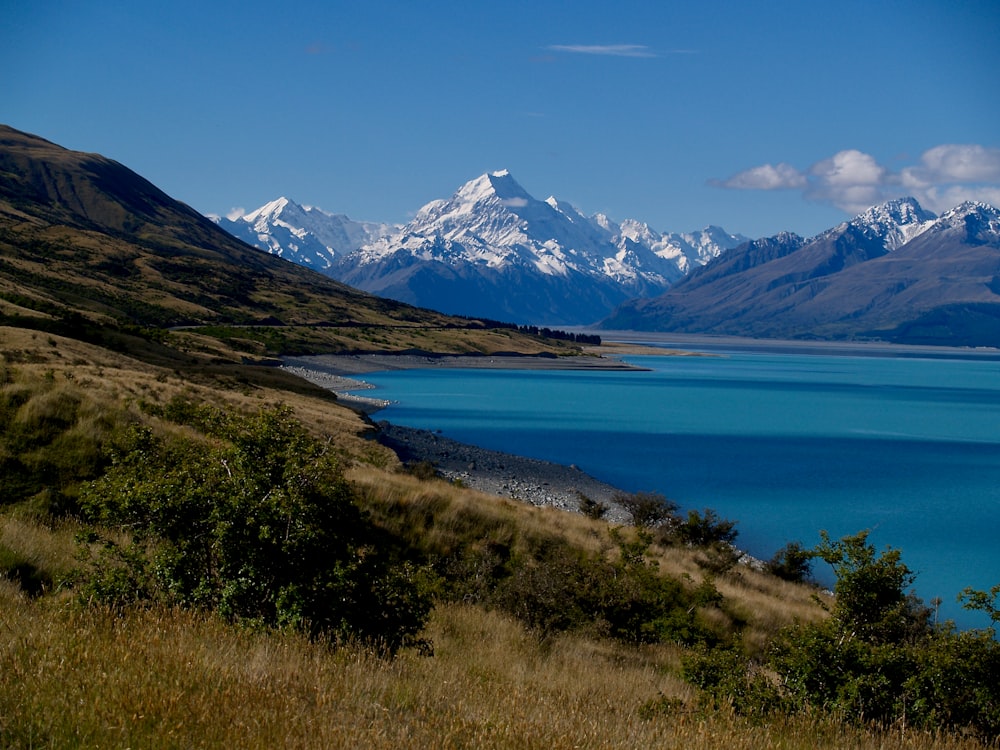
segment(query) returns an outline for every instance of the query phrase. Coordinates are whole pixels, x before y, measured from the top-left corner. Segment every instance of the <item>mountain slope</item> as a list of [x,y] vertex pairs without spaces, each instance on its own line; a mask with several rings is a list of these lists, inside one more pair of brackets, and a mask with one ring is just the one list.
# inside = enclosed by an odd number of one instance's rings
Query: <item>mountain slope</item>
[[366,222],[356,222],[341,214],[331,214],[314,207],[303,207],[282,196],[256,210],[234,219],[218,218],[215,222],[229,233],[248,243],[271,253],[322,272],[327,272],[337,257],[348,253],[389,234],[392,230],[391,226]]
[[[282,351],[330,351],[347,349],[510,350],[549,350],[549,345],[510,337],[509,331],[491,338],[482,324],[454,319],[358,291],[328,277],[260,251],[235,238],[186,205],[174,200],[143,178],[118,163],[98,155],[70,151],[35,136],[0,125],[0,323],[46,327],[56,332],[102,338],[137,333],[162,344],[170,338],[163,329],[180,326],[192,328],[185,341],[212,326],[227,326],[226,336],[251,353],[272,354]],[[247,328],[264,323],[266,332]],[[198,346],[216,350],[203,340]]]
[[980,204],[963,204],[937,220],[910,198],[874,207],[857,217],[808,241],[788,234],[748,243],[723,255],[657,298],[624,304],[604,323],[606,327],[765,337],[810,338],[879,338],[898,342],[997,345],[1000,341],[1000,215],[994,208]]
[[[322,270],[349,284],[383,296],[450,313],[507,320],[522,323],[584,324],[597,320],[631,297],[660,293],[690,270],[745,239],[713,226],[694,233],[661,235],[640,222],[630,220],[618,225],[602,215],[587,218],[570,205],[554,198],[535,200],[506,170],[485,174],[463,185],[453,196],[426,204],[408,225],[389,233],[384,226],[356,223],[355,242],[366,232],[380,236],[347,251],[322,239],[315,219],[290,202],[276,201],[243,218],[253,221],[256,237],[246,231],[247,220],[237,227],[241,236],[262,249]],[[219,221],[224,228],[234,231],[228,222]]]

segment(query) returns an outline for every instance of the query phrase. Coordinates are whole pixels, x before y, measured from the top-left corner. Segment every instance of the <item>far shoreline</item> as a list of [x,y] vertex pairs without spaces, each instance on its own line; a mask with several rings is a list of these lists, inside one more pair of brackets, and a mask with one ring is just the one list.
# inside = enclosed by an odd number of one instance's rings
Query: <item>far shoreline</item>
[[599,335],[606,340],[602,345],[635,346],[650,350],[665,348],[669,351],[682,352],[688,355],[733,352],[795,353],[834,356],[848,356],[950,359],[1000,361],[1000,348],[891,343],[886,341],[779,339],[754,338],[729,335],[587,329],[578,331]]
[[599,347],[590,347],[591,351],[573,356],[506,354],[485,355],[481,354],[371,353],[288,356],[281,359],[283,369],[334,393],[343,404],[366,414],[371,414],[389,405],[390,401],[358,395],[355,391],[370,389],[374,386],[357,377],[368,373],[399,370],[444,368],[514,370],[520,369],[564,371],[573,370],[632,371],[641,372],[649,369],[622,361],[618,355],[641,353],[667,355],[668,351],[651,347],[629,347],[606,355],[598,352]]
[[633,356],[678,357],[717,357],[736,352],[748,352],[829,356],[946,359],[981,361],[1000,361],[1000,349],[901,344],[877,341],[851,341],[764,339],[724,335],[629,331],[603,331],[582,328],[573,330],[600,335],[604,338],[601,344],[581,347],[582,354],[565,356],[504,353],[492,354],[446,354],[399,352],[383,352],[290,356],[280,358],[282,368],[334,393],[343,404],[368,416],[390,405],[392,401],[359,395],[355,391],[373,389],[372,385],[356,377],[368,373],[399,370],[444,368],[510,370],[593,371],[648,371],[646,367],[623,361],[622,357]]

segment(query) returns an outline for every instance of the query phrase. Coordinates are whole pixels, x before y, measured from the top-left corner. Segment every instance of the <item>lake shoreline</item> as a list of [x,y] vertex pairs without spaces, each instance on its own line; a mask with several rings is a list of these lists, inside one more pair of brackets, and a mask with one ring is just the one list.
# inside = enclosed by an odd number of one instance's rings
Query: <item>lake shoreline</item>
[[[632,516],[614,499],[620,489],[590,476],[576,467],[487,449],[449,439],[436,432],[397,425],[383,421],[375,423],[377,440],[394,451],[404,463],[430,462],[441,477],[487,494],[514,499],[539,507],[552,507],[579,513],[582,495],[607,507],[604,518],[614,523],[629,524]],[[509,370],[520,369],[567,371],[574,370],[643,371],[647,369],[621,361],[618,355],[639,354],[666,356],[684,356],[688,354],[654,347],[621,345],[609,347],[590,347],[584,356],[556,357],[521,355],[450,355],[384,354],[330,355],[283,358],[282,368],[334,393],[339,402],[369,416],[392,403],[388,400],[360,395],[356,391],[375,388],[358,377],[367,373],[406,369],[452,368]]]
[[389,405],[391,401],[359,395],[355,391],[372,389],[374,387],[358,377],[367,373],[398,370],[448,368],[505,370],[551,370],[556,371],[581,370],[643,371],[647,369],[624,362],[619,357],[631,354],[649,354],[663,356],[686,356],[687,352],[677,352],[655,347],[623,345],[610,347],[589,347],[583,355],[561,357],[538,355],[522,355],[508,354],[486,355],[477,354],[447,355],[403,353],[381,353],[314,355],[282,358],[282,368],[334,393],[343,404],[369,415]]
[[923,344],[901,344],[878,341],[852,341],[789,339],[764,339],[725,335],[630,331],[605,331],[581,329],[580,332],[599,334],[612,346],[636,345],[650,351],[668,346],[671,351],[707,355],[728,352],[747,352],[838,356],[949,359],[1000,361],[1000,349],[993,347],[963,347]]

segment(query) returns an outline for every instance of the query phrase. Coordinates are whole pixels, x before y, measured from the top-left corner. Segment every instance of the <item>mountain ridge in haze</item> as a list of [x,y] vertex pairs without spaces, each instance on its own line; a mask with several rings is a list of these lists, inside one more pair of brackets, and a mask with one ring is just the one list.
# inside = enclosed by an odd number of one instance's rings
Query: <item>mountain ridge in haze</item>
[[657,297],[624,303],[603,323],[601,327],[770,338],[875,339],[903,343],[1000,346],[1000,212],[987,204],[967,202],[938,217],[922,209],[913,198],[905,198],[872,207],[858,216],[808,240],[788,233],[752,241],[725,253]]
[[[566,202],[551,197],[543,201],[532,197],[506,169],[483,174],[461,186],[451,197],[427,202],[406,226],[394,228],[347,252],[328,247],[329,266],[323,271],[348,284],[387,297],[456,314],[488,317],[522,323],[584,324],[596,322],[628,298],[659,293],[694,267],[747,239],[713,226],[697,232],[661,234],[635,219],[617,223],[602,214],[586,217]],[[296,221],[273,217],[273,232],[260,225],[255,246],[316,267],[316,261],[306,260],[319,234],[312,225],[298,227],[299,243],[281,243],[281,221],[293,225]]]

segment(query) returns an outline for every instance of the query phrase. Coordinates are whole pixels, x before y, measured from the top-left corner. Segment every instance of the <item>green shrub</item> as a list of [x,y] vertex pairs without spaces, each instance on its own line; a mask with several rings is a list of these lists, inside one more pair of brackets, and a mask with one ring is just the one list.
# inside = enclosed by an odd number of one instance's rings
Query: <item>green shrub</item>
[[685,679],[701,689],[700,702],[713,710],[727,705],[743,716],[763,718],[789,709],[788,703],[777,684],[738,649],[730,646],[711,648],[699,648],[689,651],[682,659],[681,674]]
[[788,543],[778,550],[767,564],[766,569],[772,574],[784,580],[795,582],[803,582],[809,580],[811,573],[812,561],[815,555],[812,551],[806,548],[799,542],[794,541]]
[[108,473],[86,487],[81,496],[82,512],[97,528],[115,529],[132,540],[122,545],[104,537],[96,552],[102,563],[91,570],[82,587],[83,596],[122,601],[145,598],[216,610],[230,619],[303,629],[313,634],[367,638],[393,650],[407,642],[422,628],[430,609],[429,580],[421,569],[391,558],[391,548],[361,514],[335,457],[325,445],[309,437],[283,407],[248,417],[202,407],[174,404],[166,413],[206,430],[209,440],[181,439],[165,442],[146,429],[131,429],[117,444]]
[[433,462],[426,460],[408,462],[405,466],[406,471],[411,475],[422,480],[429,480],[439,477],[437,469]]
[[705,590],[690,591],[678,580],[665,576],[647,556],[652,537],[647,531],[633,538],[611,531],[619,552],[615,559],[608,559],[604,552],[585,552],[555,537],[531,540],[515,540],[466,543],[438,564],[449,598],[477,603],[511,614],[542,635],[575,629],[634,644],[663,642],[692,643],[715,642],[718,636],[700,618],[698,606],[718,604],[719,598],[706,599]]
[[713,509],[705,509],[703,513],[691,509],[683,520],[679,518],[661,534],[661,540],[667,543],[673,543],[693,547],[708,547],[715,544],[732,545],[738,535],[736,528],[736,522],[721,518]]
[[641,528],[654,528],[668,523],[676,518],[676,512],[679,508],[678,504],[658,493],[640,492],[632,494],[618,492],[613,496],[613,500],[624,508],[631,514],[634,525]]
[[[898,722],[920,729],[969,731],[990,742],[1000,737],[1000,647],[993,630],[957,633],[950,627],[933,628],[929,623],[929,611],[905,589],[914,579],[895,549],[877,554],[864,532],[833,542],[825,533],[815,554],[834,566],[836,602],[827,621],[790,628],[779,637],[766,664],[759,668],[737,650],[702,650],[684,660],[683,675],[702,690],[705,701],[731,704],[737,712],[752,716],[775,710],[812,713],[819,709],[853,721],[886,725]],[[1000,591],[999,586],[989,594],[967,590],[968,606],[988,609]]]
[[601,520],[607,513],[610,507],[604,503],[594,500],[582,492],[577,492],[579,503],[579,509],[582,514],[594,520]]

